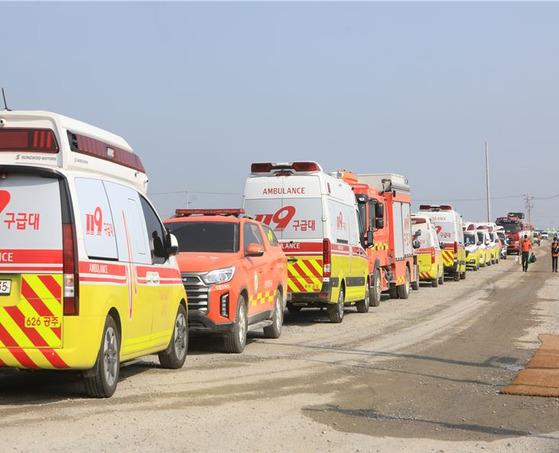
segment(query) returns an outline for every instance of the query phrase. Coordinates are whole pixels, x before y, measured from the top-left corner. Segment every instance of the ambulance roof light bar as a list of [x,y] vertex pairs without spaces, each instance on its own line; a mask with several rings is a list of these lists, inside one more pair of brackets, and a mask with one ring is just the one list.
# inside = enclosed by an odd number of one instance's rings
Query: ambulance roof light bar
[[271,162],[251,163],[251,173],[268,173],[272,172],[277,173],[282,173],[289,172],[287,173],[300,172],[311,172],[322,171],[322,169],[318,163],[310,161],[303,161],[299,162]]
[[246,210],[242,209],[175,209],[175,217],[185,217],[193,215],[209,216],[213,215],[232,216],[239,217],[244,216]]
[[453,207],[450,205],[420,205],[420,210],[443,211],[448,211],[453,210]]
[[59,149],[57,141],[53,131],[54,130],[42,128],[0,128],[0,152],[30,152],[53,153],[58,153]]

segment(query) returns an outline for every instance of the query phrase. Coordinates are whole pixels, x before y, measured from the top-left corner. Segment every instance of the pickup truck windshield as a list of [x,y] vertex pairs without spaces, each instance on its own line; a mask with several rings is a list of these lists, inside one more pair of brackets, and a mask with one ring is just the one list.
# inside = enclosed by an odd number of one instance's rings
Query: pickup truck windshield
[[228,253],[235,253],[239,251],[239,231],[238,224],[229,222],[222,222],[191,221],[187,222],[177,222],[167,223],[166,225],[177,238],[180,252],[205,252]]

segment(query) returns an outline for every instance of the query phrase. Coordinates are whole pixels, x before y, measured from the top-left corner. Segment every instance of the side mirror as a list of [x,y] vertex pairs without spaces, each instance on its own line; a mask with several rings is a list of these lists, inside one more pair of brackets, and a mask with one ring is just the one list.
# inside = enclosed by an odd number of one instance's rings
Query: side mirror
[[370,245],[373,243],[373,233],[372,231],[368,231],[367,234],[367,244]]
[[375,217],[380,218],[382,219],[384,216],[384,203],[379,203],[375,205]]
[[414,237],[418,237],[421,236],[422,233],[421,230],[417,230],[414,234]]
[[376,218],[375,223],[375,225],[377,229],[381,229],[384,228],[384,219],[380,218]]
[[482,241],[478,241],[477,244],[478,246],[482,245]]
[[254,243],[252,243],[248,245],[246,256],[254,257],[258,257],[263,255],[264,253],[264,247],[260,244]]
[[420,242],[418,240],[414,240],[416,241],[413,241],[413,248],[417,249],[420,248]]
[[168,248],[167,252],[169,257],[177,255],[179,251],[179,246],[178,241],[174,234],[170,233],[168,233],[168,238],[167,245],[168,243]]
[[446,244],[442,242],[440,242],[439,245],[441,249],[445,249],[446,248]]
[[486,245],[490,245],[490,241],[486,241]]

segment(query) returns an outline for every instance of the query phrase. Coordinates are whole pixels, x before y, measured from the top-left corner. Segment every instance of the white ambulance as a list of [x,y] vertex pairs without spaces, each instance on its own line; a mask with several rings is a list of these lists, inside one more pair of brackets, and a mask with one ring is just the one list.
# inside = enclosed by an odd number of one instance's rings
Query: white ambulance
[[251,174],[247,179],[243,199],[243,206],[247,214],[267,225],[271,226],[279,240],[288,259],[288,310],[293,313],[304,307],[327,307],[331,322],[342,322],[345,305],[355,305],[359,312],[367,312],[369,308],[369,298],[368,259],[359,239],[364,232],[359,223],[357,207],[353,191],[345,181],[324,172],[317,162],[290,162],[286,163],[252,163]]
[[0,116],[0,366],[33,369],[83,370],[86,392],[92,397],[109,397],[114,393],[118,380],[120,363],[151,353],[158,353],[163,368],[179,368],[185,363],[188,342],[186,297],[175,255],[179,249],[176,239],[169,234],[145,195],[148,180],[141,162],[124,139],[101,129],[54,113],[39,111],[1,111]]

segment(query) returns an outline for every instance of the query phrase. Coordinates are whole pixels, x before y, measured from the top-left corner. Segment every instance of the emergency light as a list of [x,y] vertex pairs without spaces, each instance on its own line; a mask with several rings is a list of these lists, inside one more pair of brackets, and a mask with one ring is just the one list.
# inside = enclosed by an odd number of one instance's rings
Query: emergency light
[[268,173],[272,171],[290,170],[298,172],[306,172],[321,171],[321,167],[315,162],[291,162],[287,163],[251,163],[251,173]]
[[228,215],[239,216],[245,213],[245,209],[176,209],[175,213],[177,217],[195,215]]
[[58,153],[59,149],[53,130],[49,129],[7,128],[2,128],[0,131],[0,152],[31,152],[54,153]]

